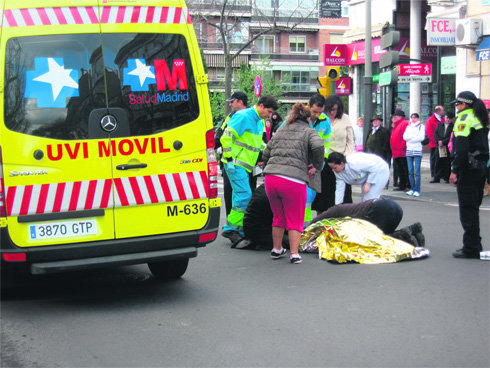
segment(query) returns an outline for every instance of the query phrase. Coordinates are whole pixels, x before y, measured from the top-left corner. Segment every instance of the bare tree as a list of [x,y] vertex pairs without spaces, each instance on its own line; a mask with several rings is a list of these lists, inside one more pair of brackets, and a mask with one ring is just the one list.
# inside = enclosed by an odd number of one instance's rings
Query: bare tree
[[[318,14],[318,0],[188,0],[189,10],[195,24],[203,24],[215,28],[224,53],[225,85],[225,97],[229,98],[231,94],[233,69],[233,61],[245,50],[249,48],[262,35],[272,35],[285,32],[292,33],[298,25],[304,23],[314,14]],[[294,4],[293,9],[290,4]]]

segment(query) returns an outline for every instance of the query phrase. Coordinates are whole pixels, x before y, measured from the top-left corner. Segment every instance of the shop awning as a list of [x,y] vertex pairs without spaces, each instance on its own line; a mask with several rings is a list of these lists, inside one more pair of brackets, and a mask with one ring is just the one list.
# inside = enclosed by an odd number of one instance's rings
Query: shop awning
[[490,36],[485,36],[480,44],[477,48],[476,50],[477,54],[476,59],[478,61],[486,61],[490,60]]

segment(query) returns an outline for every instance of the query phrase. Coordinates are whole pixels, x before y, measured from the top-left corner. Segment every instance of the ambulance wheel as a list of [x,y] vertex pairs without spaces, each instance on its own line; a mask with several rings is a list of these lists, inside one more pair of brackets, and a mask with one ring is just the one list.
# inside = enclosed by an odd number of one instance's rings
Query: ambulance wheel
[[176,279],[180,277],[185,273],[188,266],[189,258],[184,258],[186,259],[181,259],[169,261],[155,262],[148,263],[148,267],[156,279],[169,280]]

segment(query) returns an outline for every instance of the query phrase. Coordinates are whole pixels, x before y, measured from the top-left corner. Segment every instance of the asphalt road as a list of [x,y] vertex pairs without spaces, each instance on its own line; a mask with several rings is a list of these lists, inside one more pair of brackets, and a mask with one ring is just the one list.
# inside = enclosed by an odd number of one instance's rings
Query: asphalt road
[[[272,261],[267,252],[231,249],[223,237],[198,252],[199,256],[191,261],[187,272],[182,279],[172,282],[160,282],[152,278],[145,265],[17,280],[13,287],[2,291],[1,310],[1,367],[291,367],[490,367],[490,292],[489,287],[490,261],[452,259],[451,252],[459,247],[462,233],[458,218],[457,208],[452,200],[435,200],[427,195],[415,200],[399,195],[405,215],[401,226],[422,221],[431,258],[388,265],[336,265],[320,260],[314,254],[306,254],[301,265],[292,265],[285,259]],[[482,235],[489,250],[489,201],[487,197],[481,212]]]

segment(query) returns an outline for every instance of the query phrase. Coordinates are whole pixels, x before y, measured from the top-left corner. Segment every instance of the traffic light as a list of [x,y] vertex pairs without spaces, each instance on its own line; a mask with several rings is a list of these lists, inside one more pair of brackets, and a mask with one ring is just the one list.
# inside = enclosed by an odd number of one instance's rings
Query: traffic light
[[394,69],[399,62],[399,52],[393,49],[399,44],[400,40],[400,32],[394,30],[394,26],[390,24],[386,24],[383,28],[383,33],[381,39],[381,49],[388,50],[387,52],[382,54],[379,61],[379,67],[385,71],[380,74],[380,86],[392,85],[397,83],[398,77],[398,71]]
[[323,77],[318,77],[318,81],[320,85],[320,88],[317,89],[318,93],[325,97],[325,98],[331,94],[331,83],[330,79],[326,76],[321,76]]
[[326,75],[321,77],[318,77],[318,81],[321,87],[317,89],[318,93],[319,93],[326,98],[328,96],[332,94],[332,82],[336,81],[340,78],[340,73],[339,66],[327,66],[326,71]]
[[335,81],[339,79],[340,75],[340,70],[339,66],[327,66],[326,70],[326,74],[328,78],[332,81]]

